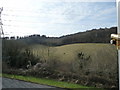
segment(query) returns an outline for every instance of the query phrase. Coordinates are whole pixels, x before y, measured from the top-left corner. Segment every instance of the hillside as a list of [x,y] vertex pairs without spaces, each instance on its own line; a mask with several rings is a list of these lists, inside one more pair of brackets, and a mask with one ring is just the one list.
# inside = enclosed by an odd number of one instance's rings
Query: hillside
[[39,44],[51,46],[57,46],[69,44],[80,43],[109,43],[111,38],[110,37],[111,34],[113,33],[117,33],[117,27],[113,27],[109,28],[104,28],[96,29],[88,30],[84,32],[81,32],[77,33],[64,36],[58,37],[46,37],[45,35],[39,36],[41,35],[31,35],[26,37],[20,38],[17,39],[24,42],[25,42],[29,44]]
[[65,44],[81,43],[109,43],[111,38],[110,37],[111,34],[113,33],[117,33],[117,28],[115,27],[111,27],[113,28],[108,28],[110,29],[106,28],[94,29],[86,31],[87,32],[80,32],[75,34],[69,35],[66,36],[62,38],[62,42]]
[[[58,67],[55,67],[61,69],[65,71],[69,72],[70,68],[72,68],[70,64],[77,61],[78,59],[77,55],[82,52],[83,54],[84,52],[85,57],[90,56],[91,58],[91,59],[88,65],[86,65],[86,68],[90,70],[91,71],[98,72],[103,71],[105,73],[111,72],[115,72],[117,67],[117,51],[115,46],[108,44],[103,44],[97,43],[99,44],[93,43],[85,43],[87,44],[83,43],[85,44],[72,44],[60,46],[54,47],[49,47],[38,45],[33,45],[32,48],[34,55],[38,56],[42,59],[40,60],[55,60],[56,62],[60,62],[59,61],[64,63],[66,65],[58,65]],[[49,55],[47,54],[49,53]],[[49,52],[48,51],[49,49]],[[77,71],[77,68],[76,69]]]

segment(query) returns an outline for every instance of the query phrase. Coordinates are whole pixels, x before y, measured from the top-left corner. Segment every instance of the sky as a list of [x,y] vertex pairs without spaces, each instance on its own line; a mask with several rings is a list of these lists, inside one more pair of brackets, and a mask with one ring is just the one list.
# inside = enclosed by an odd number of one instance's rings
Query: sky
[[78,32],[82,32],[87,30],[103,28],[108,27],[108,28],[111,27],[117,26],[117,13],[116,4],[114,0],[110,0],[113,2],[108,2],[109,0],[108,0],[105,2],[95,2],[97,1],[90,2],[86,1],[86,2],[77,1],[59,0],[60,1],[54,0],[56,1],[50,0],[52,1],[44,0],[1,0],[3,1],[0,7],[3,7],[3,10],[1,18],[2,18],[3,28],[6,37],[7,36],[24,36],[28,35],[35,34],[45,35],[51,37],[57,37],[69,34],[77,33]]

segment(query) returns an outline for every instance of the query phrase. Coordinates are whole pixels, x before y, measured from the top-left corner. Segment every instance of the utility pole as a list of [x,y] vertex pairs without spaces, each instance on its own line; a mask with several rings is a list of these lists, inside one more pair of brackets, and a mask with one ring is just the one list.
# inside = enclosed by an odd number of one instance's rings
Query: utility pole
[[[3,6],[1,9],[0,7],[0,74],[2,74],[2,40],[1,36],[3,33],[3,31],[2,24],[3,26],[1,18],[1,14],[3,10]],[[0,76],[0,89],[2,89],[2,78]]]
[[3,10],[3,7],[1,7],[0,10],[0,37],[1,39],[2,35],[4,35],[3,29],[2,25],[3,25],[1,17],[1,14]]
[[117,8],[117,27],[118,25],[117,30],[117,34],[111,34],[111,39],[112,37],[111,44],[112,44],[116,45],[118,52],[118,86],[119,90],[120,90],[120,0],[117,0],[116,4]]
[[[120,1],[117,1],[117,13],[118,25],[118,29],[117,27],[118,31],[117,29],[118,34],[120,34]],[[119,75],[118,73],[119,77],[119,90],[120,90],[120,49],[118,49],[118,69]]]

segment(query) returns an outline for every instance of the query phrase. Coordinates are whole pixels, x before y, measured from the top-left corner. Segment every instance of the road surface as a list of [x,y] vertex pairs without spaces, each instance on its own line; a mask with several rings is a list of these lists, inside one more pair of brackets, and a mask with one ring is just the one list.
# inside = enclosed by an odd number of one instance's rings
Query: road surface
[[8,88],[47,88],[51,89],[49,88],[53,89],[62,90],[66,90],[64,89],[58,88],[50,86],[37,84],[29,82],[27,82],[19,80],[12,79],[6,78],[2,78],[2,87],[3,89]]

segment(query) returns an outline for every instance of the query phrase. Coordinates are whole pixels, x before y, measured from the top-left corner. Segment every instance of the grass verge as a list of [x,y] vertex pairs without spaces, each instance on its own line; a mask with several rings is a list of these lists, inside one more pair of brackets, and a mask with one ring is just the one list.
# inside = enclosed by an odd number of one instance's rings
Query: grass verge
[[11,78],[15,79],[22,80],[30,82],[34,82],[35,83],[48,85],[62,88],[93,88],[91,87],[83,86],[76,84],[69,83],[65,82],[57,81],[48,79],[38,78],[30,76],[26,76],[14,75],[6,74],[2,74],[3,77]]

